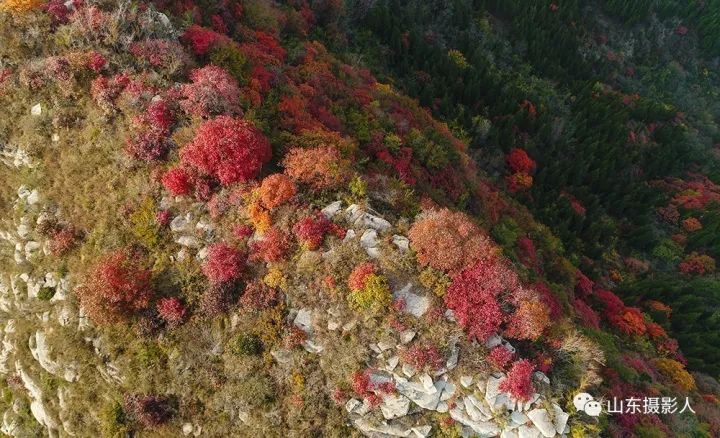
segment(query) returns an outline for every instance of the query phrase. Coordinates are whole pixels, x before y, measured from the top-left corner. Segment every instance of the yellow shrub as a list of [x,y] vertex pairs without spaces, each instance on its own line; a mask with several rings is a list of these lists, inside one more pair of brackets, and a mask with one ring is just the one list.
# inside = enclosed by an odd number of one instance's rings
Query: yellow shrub
[[379,311],[386,308],[391,304],[392,296],[386,278],[375,274],[370,274],[365,281],[365,286],[361,289],[352,291],[349,296],[349,300],[354,307],[364,310]]
[[279,289],[285,291],[287,287],[287,281],[283,273],[280,269],[276,267],[272,267],[269,271],[264,278],[264,283],[270,287]]
[[666,377],[670,379],[682,389],[685,391],[689,391],[695,388],[695,382],[693,376],[687,372],[682,364],[672,359],[664,358],[659,358],[654,360],[654,364],[659,371]]
[[419,279],[421,284],[428,289],[432,290],[437,296],[442,297],[445,293],[448,286],[450,285],[451,281],[448,276],[440,271],[430,268],[425,268],[420,274]]
[[27,12],[31,10],[35,9],[41,6],[44,2],[41,0],[5,0],[0,3],[0,10],[14,12]]

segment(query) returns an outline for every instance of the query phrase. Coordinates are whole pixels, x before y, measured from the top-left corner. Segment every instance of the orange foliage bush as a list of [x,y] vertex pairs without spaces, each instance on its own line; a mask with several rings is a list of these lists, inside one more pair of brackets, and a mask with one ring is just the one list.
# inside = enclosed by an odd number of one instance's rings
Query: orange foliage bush
[[702,224],[697,218],[691,217],[682,221],[682,225],[685,230],[689,232],[692,232],[700,230],[703,228]]
[[5,0],[0,3],[0,10],[12,12],[27,12],[40,7],[44,2],[41,0]]
[[259,196],[262,203],[265,207],[272,210],[274,208],[288,201],[297,193],[297,189],[295,185],[289,177],[283,174],[273,174],[263,179],[263,180],[259,189]]
[[550,318],[548,308],[540,301],[523,301],[510,318],[509,324],[506,330],[506,335],[511,338],[529,340],[535,340],[539,338],[550,322]]
[[473,265],[480,260],[488,258],[497,254],[498,250],[489,237],[465,214],[445,209],[429,212],[415,222],[408,233],[413,248],[417,253],[418,262],[422,265],[453,273],[461,272],[465,267]]
[[351,165],[349,161],[341,157],[339,151],[333,147],[326,146],[307,149],[293,148],[287,154],[283,162],[285,173],[293,179],[316,190],[322,190],[341,187],[349,181],[351,174]]

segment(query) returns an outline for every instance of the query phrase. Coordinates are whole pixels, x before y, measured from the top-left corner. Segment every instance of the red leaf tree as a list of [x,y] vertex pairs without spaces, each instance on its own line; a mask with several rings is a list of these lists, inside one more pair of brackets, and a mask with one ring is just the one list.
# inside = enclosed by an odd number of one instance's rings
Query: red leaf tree
[[342,238],[346,232],[343,228],[327,219],[323,214],[319,213],[313,216],[309,216],[302,219],[293,226],[293,232],[302,243],[306,245],[309,250],[317,250],[323,242],[326,234],[331,233],[335,234],[338,238]]
[[277,262],[286,258],[291,246],[291,237],[285,232],[275,227],[271,227],[264,235],[262,239],[253,243],[252,248],[252,259],[256,260],[260,259],[266,262]]
[[270,144],[263,134],[250,122],[242,119],[225,116],[221,116],[205,122],[199,127],[193,140],[181,150],[181,162],[217,179],[225,186],[237,182],[244,182],[254,178],[258,175],[263,164],[270,160],[272,153]]
[[535,391],[532,381],[532,376],[534,372],[534,367],[532,363],[526,359],[522,359],[514,362],[511,369],[508,373],[506,379],[500,383],[499,389],[508,393],[514,398],[518,400],[526,401],[530,399]]
[[190,75],[191,84],[184,84],[180,90],[185,100],[181,101],[181,105],[186,113],[203,118],[207,118],[217,115],[235,115],[241,113],[240,104],[240,90],[237,82],[226,70],[214,65],[209,65],[202,68],[193,70]]
[[156,308],[159,316],[171,327],[175,327],[181,324],[185,319],[187,311],[185,307],[177,297],[173,297],[169,298],[163,298],[157,303]]
[[519,281],[515,273],[510,270],[505,264],[495,259],[480,260],[476,265],[462,272],[454,278],[445,295],[445,303],[448,308],[452,309],[458,322],[465,330],[469,337],[483,341],[498,331],[504,319],[504,315],[497,298],[505,292],[511,293],[519,287]]
[[207,258],[202,268],[203,272],[212,284],[226,283],[238,279],[243,271],[246,260],[246,255],[240,251],[227,244],[221,242],[211,245],[208,249]]
[[536,165],[535,161],[530,158],[526,151],[522,149],[518,148],[514,148],[507,156],[507,163],[509,167],[512,171],[512,173],[524,173],[529,174],[535,169]]
[[189,194],[193,187],[191,180],[186,170],[176,167],[168,170],[162,177],[162,183],[166,190],[167,190],[174,196],[184,195]]
[[132,257],[121,249],[103,256],[88,273],[82,285],[77,288],[77,294],[83,309],[94,322],[100,325],[117,323],[148,307],[152,296],[152,290],[150,282],[151,272],[143,268],[136,257]]

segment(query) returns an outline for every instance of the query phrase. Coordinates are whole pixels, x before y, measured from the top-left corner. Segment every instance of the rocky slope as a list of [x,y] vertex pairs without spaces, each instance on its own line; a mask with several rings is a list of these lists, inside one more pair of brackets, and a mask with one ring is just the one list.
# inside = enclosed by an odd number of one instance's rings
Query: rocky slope
[[[514,437],[595,436],[622,421],[578,412],[572,401],[578,392],[623,395],[642,390],[688,394],[704,411],[664,422],[655,414],[636,421],[651,430],[710,430],[717,408],[700,395],[714,392],[711,382],[698,383],[685,371],[667,335],[611,334],[590,325],[571,303],[592,288],[563,255],[558,241],[523,209],[478,175],[463,143],[414,102],[376,80],[363,68],[342,63],[308,35],[314,23],[333,9],[299,2],[287,7],[264,1],[220,4],[4,1],[0,32],[0,108],[2,230],[0,397],[3,433],[13,436],[396,436],[407,437],[454,436]],[[648,387],[621,385],[618,372],[636,373],[647,363]],[[531,235],[538,248],[516,252],[514,241]],[[649,328],[653,321],[644,315],[628,322]],[[505,234],[486,232],[502,221]]]

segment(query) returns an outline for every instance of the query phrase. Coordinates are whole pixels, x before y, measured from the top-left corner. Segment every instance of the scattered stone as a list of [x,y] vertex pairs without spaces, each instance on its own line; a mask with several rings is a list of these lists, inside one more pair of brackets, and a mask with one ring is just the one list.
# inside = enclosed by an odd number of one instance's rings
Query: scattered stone
[[294,324],[308,335],[312,333],[312,313],[308,308],[303,308],[298,311],[296,316],[294,320]]
[[395,344],[389,341],[384,340],[379,342],[378,343],[377,345],[381,352],[383,352],[395,347]]
[[384,418],[389,420],[405,416],[409,412],[410,402],[408,398],[401,395],[390,395],[385,397],[380,407],[383,414]]
[[349,222],[358,227],[365,228],[371,228],[378,231],[384,231],[391,228],[391,224],[386,220],[378,216],[373,215],[364,211],[362,208],[355,204],[353,204],[346,209],[346,211],[349,216]]
[[31,108],[31,114],[34,116],[38,116],[42,115],[43,109],[41,104],[39,103],[38,103]]
[[391,357],[387,360],[387,364],[386,369],[390,372],[392,372],[397,366],[399,362],[399,356],[396,355]]
[[411,365],[407,364],[403,364],[402,366],[402,370],[403,374],[409,378],[413,377],[416,373],[417,372],[415,368]]
[[291,353],[289,350],[285,349],[277,349],[279,350],[274,350],[270,353],[277,362],[281,364],[285,364],[289,363],[292,359]]
[[323,346],[318,344],[311,340],[305,340],[302,345],[307,352],[308,352],[316,354],[320,353],[324,350]]
[[185,235],[186,236],[181,236],[176,239],[175,242],[182,246],[192,248],[197,248],[201,247],[201,243],[199,239],[197,237],[193,236]]
[[563,434],[567,425],[569,418],[569,414],[563,411],[561,407],[558,404],[554,403],[552,405],[554,417],[553,422],[555,426],[555,429],[558,434]]
[[461,376],[460,381],[461,385],[465,388],[467,388],[469,389],[472,384],[473,380],[473,377],[471,376],[467,376],[463,375],[465,376]]
[[356,232],[352,229],[348,229],[345,237],[343,240],[343,242],[347,242],[354,239],[356,236]]
[[518,428],[518,438],[538,438],[541,436],[541,432],[533,426],[523,425]]
[[536,428],[541,432],[544,437],[549,438],[555,436],[556,432],[555,426],[552,422],[548,413],[546,409],[532,409],[527,415],[530,419]]
[[400,333],[400,340],[402,344],[406,344],[410,342],[415,338],[416,332],[411,330],[406,330]]
[[412,292],[413,284],[409,283],[401,289],[393,293],[394,299],[399,299],[403,300],[405,304],[404,311],[416,317],[419,317],[426,313],[431,304],[431,300],[427,297],[418,295]]
[[332,203],[331,203],[321,210],[322,214],[328,219],[332,219],[340,210],[342,207],[342,201],[336,201]]
[[360,239],[360,243],[363,248],[374,248],[377,244],[377,232],[373,229],[367,229],[362,235]]
[[404,251],[408,251],[409,249],[409,239],[406,237],[398,235],[393,235],[393,244],[401,250]]

